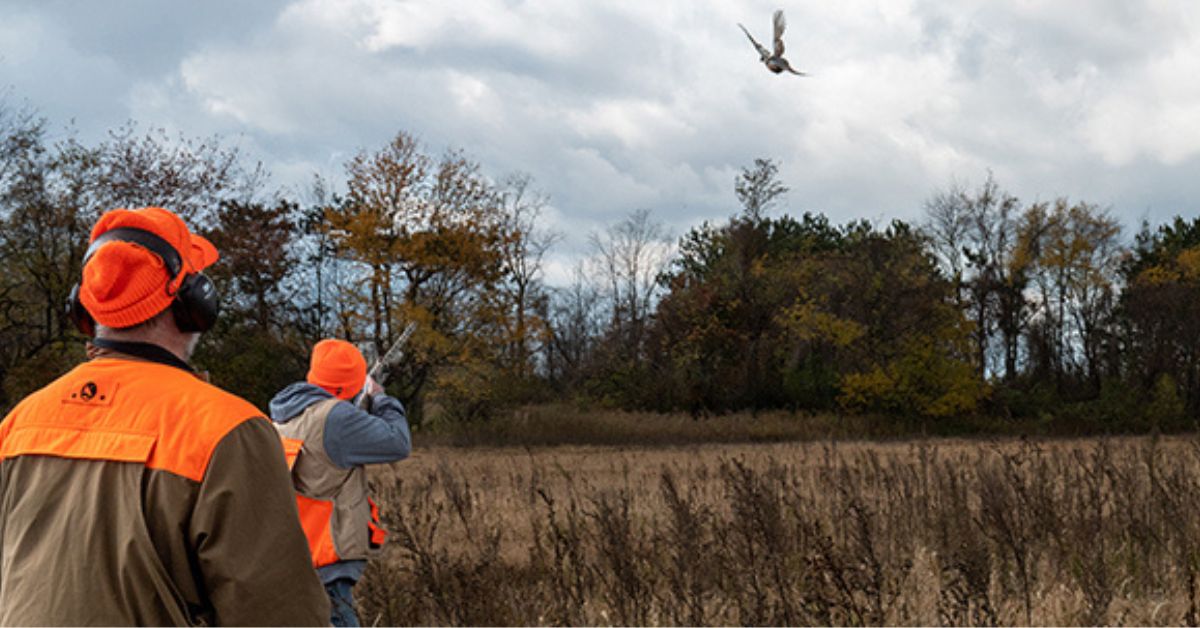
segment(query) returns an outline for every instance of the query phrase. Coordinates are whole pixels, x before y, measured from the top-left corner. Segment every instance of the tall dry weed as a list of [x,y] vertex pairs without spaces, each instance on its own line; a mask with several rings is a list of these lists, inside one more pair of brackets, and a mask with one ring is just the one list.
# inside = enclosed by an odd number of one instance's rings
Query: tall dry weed
[[1076,442],[1024,441],[981,444],[951,441],[904,444],[819,444],[630,450],[570,448],[542,452],[444,452],[374,477],[392,537],[384,556],[372,564],[359,590],[363,618],[387,624],[623,625],[1172,624],[1198,622],[1200,598],[1200,441],[1127,439]]

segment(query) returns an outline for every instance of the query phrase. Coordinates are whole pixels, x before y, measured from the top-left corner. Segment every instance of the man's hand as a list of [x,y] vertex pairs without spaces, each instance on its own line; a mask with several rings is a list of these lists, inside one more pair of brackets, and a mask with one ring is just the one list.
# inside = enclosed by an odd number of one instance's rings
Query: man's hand
[[372,377],[368,375],[364,388],[367,395],[375,395],[384,392],[384,388]]

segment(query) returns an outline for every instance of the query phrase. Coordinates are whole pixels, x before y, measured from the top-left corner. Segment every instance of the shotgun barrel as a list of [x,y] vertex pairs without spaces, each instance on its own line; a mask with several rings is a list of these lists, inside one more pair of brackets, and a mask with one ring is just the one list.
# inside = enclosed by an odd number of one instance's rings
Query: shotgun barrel
[[[398,362],[403,355],[403,348],[416,327],[416,322],[409,322],[400,335],[387,352],[377,359],[368,372],[368,380],[374,380],[382,386],[384,382],[380,379],[383,369]],[[365,386],[355,403],[360,408],[365,408],[368,397]]]

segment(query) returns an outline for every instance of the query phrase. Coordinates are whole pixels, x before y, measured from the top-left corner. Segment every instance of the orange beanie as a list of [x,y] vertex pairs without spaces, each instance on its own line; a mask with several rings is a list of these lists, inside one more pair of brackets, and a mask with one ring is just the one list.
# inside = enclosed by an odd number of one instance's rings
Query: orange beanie
[[308,383],[318,386],[341,399],[351,399],[361,390],[366,380],[367,370],[366,360],[358,349],[348,342],[336,339],[327,339],[319,341],[313,348],[307,378]]
[[179,252],[184,267],[177,277],[170,277],[167,267],[158,255],[134,243],[117,241],[107,243],[94,253],[83,268],[83,276],[80,286],[80,301],[98,323],[111,328],[126,328],[144,322],[168,307],[185,275],[198,272],[217,260],[218,254],[214,246],[206,239],[191,233],[181,218],[166,209],[150,207],[136,210],[116,209],[102,215],[91,232],[90,242],[108,231],[120,227],[138,228],[158,235]]

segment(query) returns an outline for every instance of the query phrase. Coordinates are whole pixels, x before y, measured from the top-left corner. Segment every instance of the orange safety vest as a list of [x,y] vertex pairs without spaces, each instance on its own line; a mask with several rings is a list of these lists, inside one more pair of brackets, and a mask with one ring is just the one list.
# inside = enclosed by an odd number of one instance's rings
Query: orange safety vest
[[167,471],[198,482],[202,481],[214,448],[229,431],[248,418],[261,416],[261,412],[248,402],[219,389],[178,368],[143,361],[99,359],[81,365],[22,402],[0,426],[0,460],[23,455],[43,455],[67,458],[143,463],[148,468]]
[[329,458],[323,447],[325,423],[329,413],[340,400],[329,399],[313,404],[288,422],[274,424],[280,434],[286,458],[292,473],[301,525],[308,540],[314,567],[318,568],[346,560],[365,560],[376,555],[385,541],[387,533],[380,524],[378,506],[367,494],[366,469],[360,465],[347,470],[337,466]]

